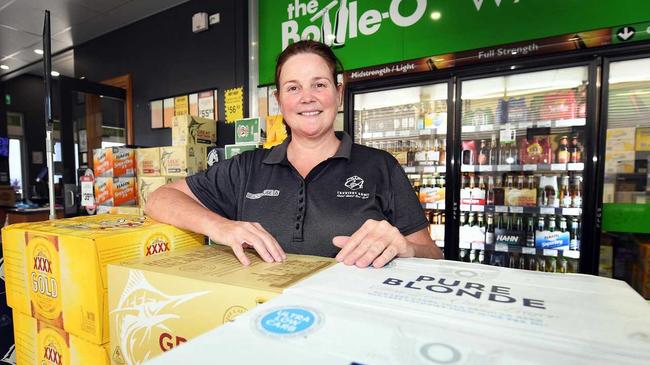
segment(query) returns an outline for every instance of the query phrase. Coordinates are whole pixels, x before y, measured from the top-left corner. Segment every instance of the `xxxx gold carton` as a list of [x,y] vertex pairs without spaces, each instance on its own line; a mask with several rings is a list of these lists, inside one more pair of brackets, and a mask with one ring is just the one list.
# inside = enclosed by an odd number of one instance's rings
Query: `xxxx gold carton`
[[159,223],[145,217],[126,215],[98,215],[31,223],[15,224],[2,229],[3,252],[6,270],[7,303],[14,310],[46,322],[93,343],[102,344],[108,341],[107,281],[106,264],[138,258],[182,248],[199,246],[203,244],[203,236],[181,230],[171,226]]
[[196,144],[211,145],[215,144],[217,139],[216,124],[216,120],[187,115],[180,116],[175,116],[172,121],[172,146],[181,146],[191,144]]
[[109,265],[109,292],[111,360],[114,365],[139,364],[226,322],[232,321],[234,317],[278,295],[287,287],[335,263],[333,259],[311,256],[289,255],[284,263],[265,263],[248,251],[248,256],[252,259],[250,267],[242,266],[228,247],[220,246],[204,246],[124,263]]
[[160,176],[161,172],[160,161],[160,148],[155,147],[153,148],[141,148],[136,150],[136,159],[137,175],[138,177],[145,176]]
[[115,214],[138,215],[143,215],[142,207],[134,206],[120,206],[116,207],[108,206],[97,206],[96,210],[96,214]]
[[97,205],[118,206],[136,205],[137,201],[136,178],[134,177],[97,177],[94,184],[95,201]]
[[110,147],[108,148],[97,149],[93,150],[93,171],[95,176],[108,177],[131,177],[135,176],[136,163],[135,162],[135,153],[133,149],[121,147]]
[[172,178],[168,177],[161,176],[159,177],[138,177],[138,200],[140,208],[144,208],[147,202],[147,199],[150,193],[162,186],[172,182]]
[[17,364],[70,365],[84,365],[88,364],[99,365],[109,365],[108,344],[100,345],[90,343],[66,332],[61,329],[18,312],[14,312],[15,353]]
[[160,147],[161,163],[161,167],[162,175],[169,176],[190,176],[204,169],[205,157],[201,158],[204,147],[192,144],[193,145],[175,146]]

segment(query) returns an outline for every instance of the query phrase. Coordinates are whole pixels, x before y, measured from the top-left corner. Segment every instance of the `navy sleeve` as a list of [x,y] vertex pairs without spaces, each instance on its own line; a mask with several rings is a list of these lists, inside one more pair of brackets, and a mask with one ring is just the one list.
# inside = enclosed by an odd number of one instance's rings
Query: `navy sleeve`
[[238,192],[240,184],[241,174],[240,166],[241,162],[239,156],[234,156],[233,158],[221,161],[211,167],[207,170],[188,177],[186,180],[188,186],[192,192],[203,205],[210,210],[226,218],[233,220],[237,218],[237,210]]
[[422,229],[427,228],[429,223],[425,216],[423,209],[402,167],[396,164],[392,167],[391,174],[391,191],[392,197],[391,201],[392,223],[405,236],[416,232]]

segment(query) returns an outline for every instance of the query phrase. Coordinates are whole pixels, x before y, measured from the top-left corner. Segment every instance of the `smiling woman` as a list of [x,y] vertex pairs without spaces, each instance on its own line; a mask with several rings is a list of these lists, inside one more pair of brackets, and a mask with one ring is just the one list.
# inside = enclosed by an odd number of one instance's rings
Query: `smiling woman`
[[393,156],[386,152],[353,143],[348,134],[334,131],[333,125],[341,99],[343,85],[336,83],[336,73],[343,68],[329,47],[316,41],[300,41],[289,46],[279,55],[276,70],[276,95],[284,120],[293,132],[283,143],[268,150],[249,151],[214,165],[207,171],[161,188],[150,196],[145,209],[154,219],[208,235],[216,242],[229,246],[244,265],[250,264],[242,248],[253,247],[266,262],[284,261],[286,252],[334,257],[348,265],[382,267],[395,257],[419,257],[442,258],[442,253],[430,238],[427,220],[403,170]]

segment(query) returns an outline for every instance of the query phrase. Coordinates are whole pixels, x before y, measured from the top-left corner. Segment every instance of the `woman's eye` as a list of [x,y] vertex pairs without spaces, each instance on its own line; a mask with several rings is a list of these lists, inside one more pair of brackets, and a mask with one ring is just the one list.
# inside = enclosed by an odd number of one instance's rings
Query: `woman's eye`
[[287,89],[288,92],[293,92],[297,91],[298,88],[295,86],[289,86]]
[[324,83],[317,83],[316,86],[318,88],[325,88],[327,85]]

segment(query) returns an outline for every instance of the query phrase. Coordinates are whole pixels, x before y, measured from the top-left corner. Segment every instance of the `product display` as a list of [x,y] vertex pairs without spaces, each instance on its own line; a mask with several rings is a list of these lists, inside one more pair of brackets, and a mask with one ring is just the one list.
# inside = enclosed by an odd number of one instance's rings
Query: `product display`
[[93,150],[93,170],[96,177],[131,177],[135,176],[136,169],[135,154],[135,150],[129,148],[119,147],[111,147]]
[[246,143],[260,143],[261,141],[260,125],[259,118],[249,118],[247,119],[235,120],[235,144]]
[[229,322],[242,313],[280,294],[284,289],[317,272],[335,263],[333,259],[309,256],[288,255],[286,261],[280,264],[264,262],[252,252],[247,252],[252,262],[249,267],[242,266],[229,247],[215,245],[176,251],[166,254],[108,266],[109,298],[112,364],[139,364],[224,323]]
[[160,148],[156,147],[151,148],[140,148],[135,151],[136,156],[137,174],[138,177],[147,176],[160,176],[161,172],[160,159]]
[[115,206],[122,206],[137,205],[137,196],[136,177],[99,177],[95,179],[94,187],[95,201],[96,205]]
[[225,158],[228,159],[233,157],[234,156],[246,151],[251,151],[256,149],[260,147],[257,143],[243,143],[239,144],[234,144],[226,145],[224,146],[225,150]]
[[145,207],[147,201],[148,195],[160,187],[164,185],[168,184],[179,178],[168,177],[164,177],[160,176],[158,177],[138,177],[137,181],[138,185],[138,201],[141,208]]
[[179,146],[199,144],[208,145],[212,145],[216,143],[217,139],[217,129],[215,120],[188,115],[182,115],[173,117],[172,126],[172,146]]
[[107,278],[106,264],[142,257],[187,247],[201,246],[204,241],[203,236],[187,232],[171,226],[158,223],[145,217],[122,215],[98,215],[31,223],[15,224],[2,229],[3,250],[6,272],[7,302],[13,310],[46,322],[76,336],[95,344],[105,344],[108,340]]
[[207,154],[205,146],[197,145],[185,145],[181,146],[172,146],[160,147],[161,167],[162,176],[172,176],[183,177],[192,175],[207,168],[206,156]]

